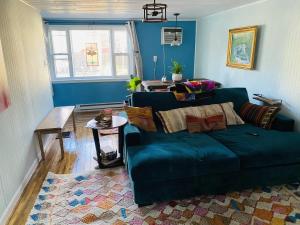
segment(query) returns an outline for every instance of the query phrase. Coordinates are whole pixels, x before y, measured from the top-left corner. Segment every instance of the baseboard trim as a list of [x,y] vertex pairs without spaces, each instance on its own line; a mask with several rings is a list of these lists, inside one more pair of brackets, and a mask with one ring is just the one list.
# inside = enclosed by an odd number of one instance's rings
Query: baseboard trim
[[8,221],[20,198],[25,188],[30,180],[32,176],[36,170],[39,163],[37,158],[33,163],[26,175],[16,192],[3,213],[0,218],[0,224],[6,224]]

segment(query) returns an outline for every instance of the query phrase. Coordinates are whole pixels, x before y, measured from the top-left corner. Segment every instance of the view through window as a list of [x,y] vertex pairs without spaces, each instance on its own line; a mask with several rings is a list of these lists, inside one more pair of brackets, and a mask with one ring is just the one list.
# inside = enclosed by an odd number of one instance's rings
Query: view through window
[[59,80],[78,79],[87,79],[116,78],[116,79],[128,77],[130,76],[132,65],[132,60],[127,29],[125,26],[97,26],[92,28],[86,27],[76,27],[72,26],[64,27],[50,27],[49,33],[51,38],[50,55],[53,62],[52,74],[54,79]]

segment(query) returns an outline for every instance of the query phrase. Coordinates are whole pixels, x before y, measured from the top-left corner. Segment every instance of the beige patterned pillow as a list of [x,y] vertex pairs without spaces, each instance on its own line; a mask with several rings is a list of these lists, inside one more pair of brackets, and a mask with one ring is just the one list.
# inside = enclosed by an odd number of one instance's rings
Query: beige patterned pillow
[[150,107],[135,107],[125,106],[124,108],[127,114],[129,122],[130,123],[146,131],[151,132],[155,132],[157,131],[156,126],[153,120],[152,112],[152,108]]
[[225,117],[226,125],[235,125],[244,124],[244,122],[237,114],[234,110],[232,101],[227,103],[208,105],[203,106],[189,107],[181,108],[165,111],[161,111],[157,112],[157,115],[160,119],[163,125],[164,129],[166,133],[172,133],[180,131],[187,129],[186,120],[187,115],[203,118],[221,114]]

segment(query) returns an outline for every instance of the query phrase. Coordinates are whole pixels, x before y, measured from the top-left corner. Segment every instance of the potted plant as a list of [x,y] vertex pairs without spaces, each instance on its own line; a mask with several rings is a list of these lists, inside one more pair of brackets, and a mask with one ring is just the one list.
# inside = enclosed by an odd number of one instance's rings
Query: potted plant
[[127,82],[127,89],[132,92],[135,92],[142,82],[141,79],[135,76],[131,75],[131,79]]
[[181,81],[182,80],[182,76],[183,66],[178,62],[174,60],[173,62],[172,60],[172,78],[173,82]]

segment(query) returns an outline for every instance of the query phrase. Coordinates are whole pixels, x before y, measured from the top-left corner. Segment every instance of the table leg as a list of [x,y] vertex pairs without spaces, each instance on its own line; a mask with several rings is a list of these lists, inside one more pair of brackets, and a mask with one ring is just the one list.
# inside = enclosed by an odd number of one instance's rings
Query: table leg
[[101,161],[102,161],[101,152],[100,142],[99,137],[98,130],[96,129],[92,129],[94,141],[96,150],[97,157],[97,161],[100,169],[101,168],[103,167]]
[[61,155],[61,160],[64,159],[64,148],[63,139],[62,130],[58,132],[58,138],[60,143]]
[[120,157],[123,162],[123,156],[124,140],[124,126],[120,126],[119,128],[118,126],[118,149],[120,156]]
[[75,111],[73,111],[72,114],[73,125],[74,133],[76,132],[76,122]]
[[42,160],[45,160],[45,154],[43,146],[42,135],[42,133],[41,132],[37,132],[38,142],[39,140],[39,145],[41,153]]

